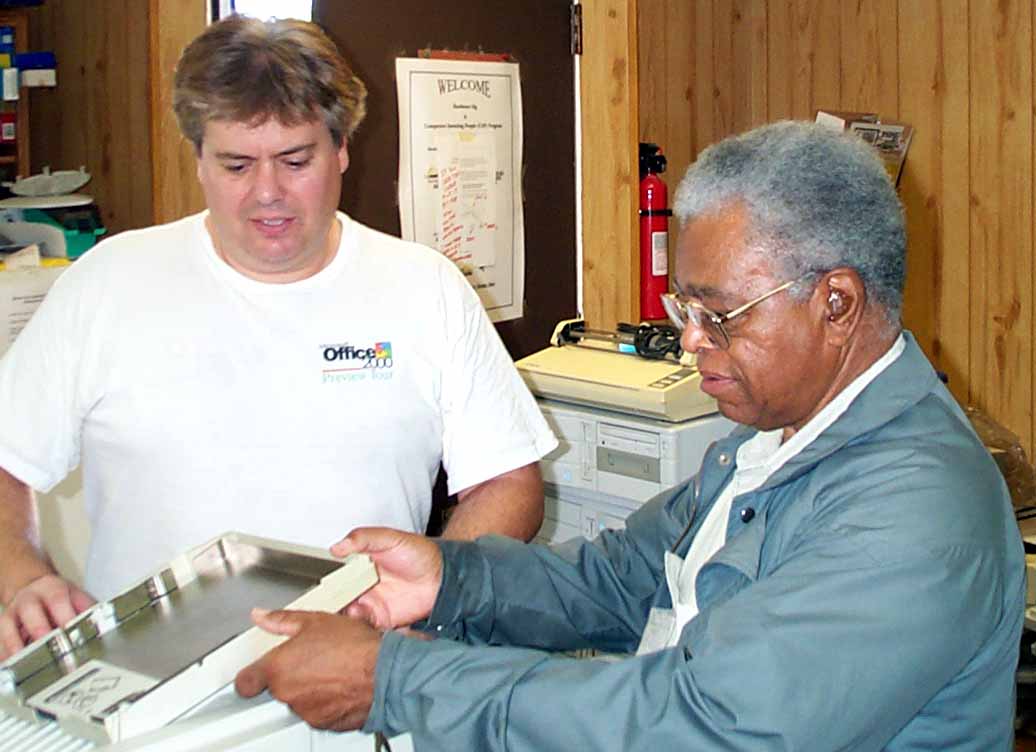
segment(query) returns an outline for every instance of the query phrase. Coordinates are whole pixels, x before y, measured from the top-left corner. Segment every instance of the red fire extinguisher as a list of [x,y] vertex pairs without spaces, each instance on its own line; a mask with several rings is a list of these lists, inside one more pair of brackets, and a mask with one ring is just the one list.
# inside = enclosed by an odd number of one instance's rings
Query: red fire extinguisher
[[668,291],[668,219],[672,212],[667,206],[667,187],[658,175],[666,170],[666,160],[658,146],[652,143],[639,143],[640,200],[639,208],[640,226],[640,320],[666,319],[666,314],[659,297]]

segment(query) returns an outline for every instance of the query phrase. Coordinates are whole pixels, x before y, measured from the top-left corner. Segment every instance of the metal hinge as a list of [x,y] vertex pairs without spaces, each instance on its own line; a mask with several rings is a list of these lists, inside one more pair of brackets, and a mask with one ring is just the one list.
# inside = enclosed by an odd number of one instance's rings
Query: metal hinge
[[571,55],[581,55],[583,51],[583,39],[582,8],[580,3],[577,2],[572,4],[571,8],[570,23],[571,45]]

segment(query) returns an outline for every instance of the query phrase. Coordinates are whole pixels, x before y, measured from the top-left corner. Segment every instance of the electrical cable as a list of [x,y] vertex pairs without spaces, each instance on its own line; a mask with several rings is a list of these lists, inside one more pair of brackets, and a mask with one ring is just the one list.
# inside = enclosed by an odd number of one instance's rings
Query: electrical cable
[[674,360],[679,360],[683,352],[680,343],[680,333],[672,327],[664,325],[641,324],[633,331],[634,339],[634,347],[638,355],[645,358],[659,360],[671,355]]

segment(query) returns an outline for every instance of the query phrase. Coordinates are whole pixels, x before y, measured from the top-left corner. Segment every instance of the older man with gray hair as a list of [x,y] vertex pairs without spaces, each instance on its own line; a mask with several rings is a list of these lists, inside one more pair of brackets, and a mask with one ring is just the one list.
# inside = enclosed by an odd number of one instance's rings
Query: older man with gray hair
[[[314,725],[412,733],[422,749],[504,750],[1009,750],[1013,729],[1014,676],[1024,601],[1023,551],[1003,480],[963,413],[899,320],[907,243],[901,206],[879,160],[862,141],[809,124],[786,122],[760,128],[706,149],[680,184],[674,205],[681,222],[674,287],[664,300],[686,350],[696,354],[705,390],[740,427],[710,448],[697,475],[630,516],[626,529],[550,548],[496,538],[440,543],[385,529],[356,530],[332,549],[337,553],[368,551],[378,563],[382,582],[341,617],[283,612],[255,614],[258,625],[292,638],[238,675],[238,690],[249,696],[267,687]],[[636,653],[617,661],[581,660],[555,653],[588,647],[611,653]],[[428,641],[386,629],[413,623],[440,638]]]

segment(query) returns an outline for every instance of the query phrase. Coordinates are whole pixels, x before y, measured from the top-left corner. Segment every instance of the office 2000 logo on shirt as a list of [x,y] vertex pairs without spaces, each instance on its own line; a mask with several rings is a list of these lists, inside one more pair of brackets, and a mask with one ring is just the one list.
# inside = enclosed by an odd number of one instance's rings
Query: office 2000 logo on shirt
[[361,371],[371,369],[384,369],[393,367],[392,346],[391,342],[376,342],[369,346],[356,346],[346,343],[326,345],[321,346],[322,357],[325,365],[324,372]]

